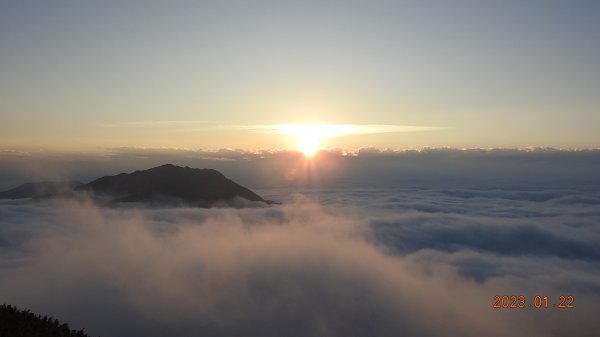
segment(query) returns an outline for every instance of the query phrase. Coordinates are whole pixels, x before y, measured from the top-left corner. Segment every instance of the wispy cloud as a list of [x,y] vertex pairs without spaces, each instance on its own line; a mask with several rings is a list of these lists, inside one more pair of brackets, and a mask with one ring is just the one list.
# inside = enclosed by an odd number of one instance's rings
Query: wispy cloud
[[191,120],[161,120],[159,121],[137,121],[123,122],[104,124],[103,127],[116,128],[126,128],[149,127],[165,127],[182,126],[204,124],[209,125],[215,121]]
[[355,135],[410,132],[430,131],[446,129],[446,127],[430,126],[399,125],[379,124],[274,124],[272,125],[258,125],[240,126],[240,128],[259,132],[286,135],[311,134],[321,137],[337,137]]
[[247,125],[229,125],[206,120],[164,120],[160,121],[136,121],[104,124],[103,127],[116,128],[132,128],[155,127],[163,127],[176,128],[193,126],[202,129],[212,129],[217,128],[225,130],[242,130],[270,134],[287,135],[310,134],[321,137],[339,137],[343,136],[390,133],[433,131],[447,129],[447,127],[433,126],[398,125],[384,124],[269,124]]

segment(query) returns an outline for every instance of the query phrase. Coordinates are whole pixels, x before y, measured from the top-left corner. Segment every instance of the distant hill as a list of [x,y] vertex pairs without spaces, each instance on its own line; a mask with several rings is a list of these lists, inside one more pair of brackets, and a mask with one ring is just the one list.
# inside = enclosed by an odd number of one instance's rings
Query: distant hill
[[77,182],[53,182],[27,183],[10,190],[0,193],[0,199],[32,198],[66,196],[74,196],[78,194],[89,194],[109,202],[130,202],[173,203],[177,204],[181,202],[191,203],[197,206],[208,207],[218,204],[230,205],[237,198],[271,204],[278,203],[264,199],[249,189],[238,184],[227,178],[221,173],[213,169],[198,169],[167,164],[146,170],[142,170],[127,174],[123,173],[113,176],[106,176],[85,184]]
[[50,317],[32,313],[28,310],[20,310],[10,305],[0,305],[0,336],[7,337],[90,337],[81,330],[72,330],[67,323],[61,323],[56,319]]
[[130,202],[136,201],[141,202],[156,201],[173,199],[188,202],[203,202],[211,204],[220,201],[227,201],[237,197],[252,201],[269,202],[250,190],[232,181],[216,170],[210,169],[198,169],[186,167],[180,167],[171,164],[167,164],[146,170],[138,171],[129,174],[123,173],[113,176],[106,176],[80,186],[74,190],[90,192],[97,196],[107,197],[112,200]]
[[26,183],[14,188],[0,193],[0,199],[9,199],[32,198],[40,198],[62,196],[69,196],[73,193],[73,189],[81,185],[81,182],[71,181],[65,181],[61,182],[34,182]]

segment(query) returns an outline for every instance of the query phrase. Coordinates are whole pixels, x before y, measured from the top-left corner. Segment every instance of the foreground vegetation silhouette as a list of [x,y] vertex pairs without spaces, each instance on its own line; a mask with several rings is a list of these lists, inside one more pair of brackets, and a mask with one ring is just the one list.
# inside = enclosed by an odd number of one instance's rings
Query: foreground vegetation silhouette
[[67,323],[61,324],[58,320],[44,315],[35,314],[27,310],[21,310],[11,305],[3,304],[0,307],[0,336],[5,337],[91,337],[82,331],[84,330],[72,330]]

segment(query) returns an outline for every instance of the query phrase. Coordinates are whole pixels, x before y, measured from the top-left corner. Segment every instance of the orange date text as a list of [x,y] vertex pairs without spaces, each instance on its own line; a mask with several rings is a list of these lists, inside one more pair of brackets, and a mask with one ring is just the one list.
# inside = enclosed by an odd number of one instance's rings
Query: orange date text
[[497,309],[546,309],[550,308],[567,309],[575,309],[575,300],[573,295],[561,295],[556,297],[552,297],[545,295],[536,295],[532,297],[528,297],[523,295],[495,295],[493,298],[492,308]]

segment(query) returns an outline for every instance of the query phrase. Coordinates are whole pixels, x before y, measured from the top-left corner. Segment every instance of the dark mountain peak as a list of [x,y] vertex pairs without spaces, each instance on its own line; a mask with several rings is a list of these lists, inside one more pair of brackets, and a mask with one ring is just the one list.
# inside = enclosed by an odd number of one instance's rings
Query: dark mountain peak
[[160,166],[159,166],[145,170],[139,170],[132,173],[133,174],[141,173],[144,174],[153,174],[157,175],[168,174],[200,174],[211,175],[217,177],[225,178],[225,176],[217,170],[204,168],[205,169],[191,168],[187,166],[183,167],[170,164],[165,164]]
[[143,201],[178,200],[206,205],[211,205],[220,201],[227,202],[237,197],[252,201],[258,201],[270,203],[250,190],[230,180],[217,170],[211,169],[201,169],[177,166],[172,164],[166,164],[145,170],[139,170],[128,174],[124,173],[118,175],[102,177],[87,184],[77,187],[78,190],[91,192],[95,195],[117,201]]
[[109,201],[170,202],[184,202],[202,206],[210,206],[222,202],[226,204],[237,198],[274,204],[275,202],[266,200],[250,190],[230,180],[217,170],[182,167],[171,164],[167,164],[144,170],[140,170],[129,173],[122,173],[112,176],[105,176],[84,185],[78,182],[51,182],[29,183],[21,185],[13,189],[0,193],[0,198],[30,198],[68,196],[72,196],[77,192],[85,192]]
[[177,166],[169,163],[145,170],[137,170],[132,173],[141,172],[160,172],[167,173],[169,172],[174,173],[181,170],[182,170],[190,168],[186,166],[184,167]]

